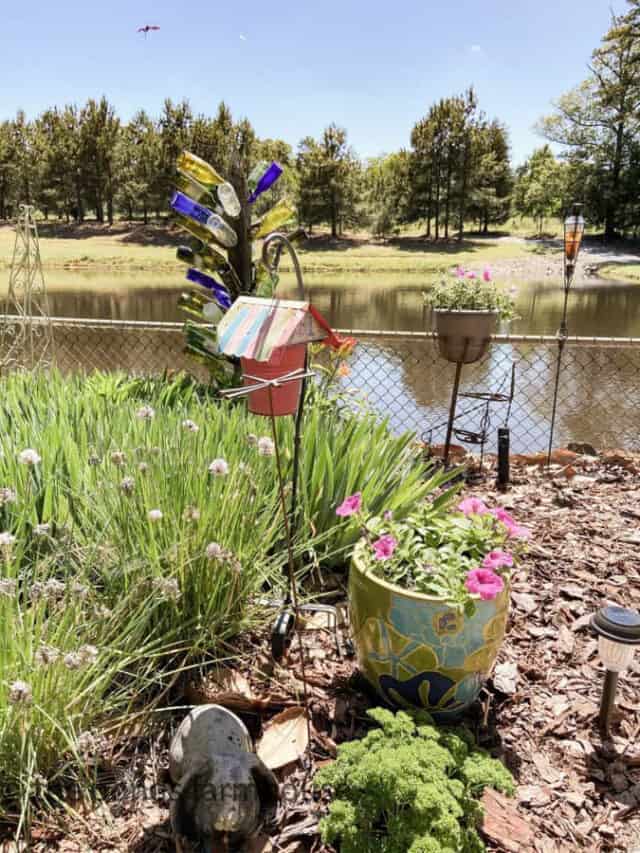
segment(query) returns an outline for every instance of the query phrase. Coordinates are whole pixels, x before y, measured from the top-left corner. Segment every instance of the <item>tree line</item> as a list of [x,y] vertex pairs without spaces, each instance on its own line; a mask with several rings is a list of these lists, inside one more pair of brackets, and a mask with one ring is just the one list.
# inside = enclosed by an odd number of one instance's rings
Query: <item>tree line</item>
[[472,216],[485,228],[507,218],[512,185],[507,132],[497,121],[488,122],[478,110],[474,92],[470,89],[465,95],[441,100],[412,130],[412,148],[362,162],[348,143],[346,130],[330,124],[319,139],[304,137],[295,151],[283,140],[259,139],[248,121],[236,122],[223,102],[214,117],[194,114],[188,102],[165,101],[160,117],[152,118],[143,109],[124,123],[106,98],[90,100],[82,107],[70,105],[48,109],[30,123],[22,111],[12,120],[0,122],[0,219],[11,218],[20,202],[35,204],[45,216],[81,222],[89,217],[112,224],[116,216],[145,221],[165,214],[174,179],[177,154],[185,148],[211,162],[221,171],[250,168],[260,160],[277,159],[286,169],[278,194],[290,193],[296,200],[300,222],[311,230],[316,224],[329,224],[333,237],[352,227],[370,227],[375,235],[385,236],[406,222],[425,220],[428,235],[446,236]]
[[420,223],[427,238],[462,238],[466,228],[486,232],[515,215],[534,217],[541,232],[546,218],[561,215],[572,201],[583,201],[590,224],[603,227],[606,237],[639,232],[640,216],[640,0],[629,0],[626,14],[614,15],[599,47],[593,51],[586,81],[557,100],[553,113],[539,120],[538,132],[561,149],[558,157],[547,143],[516,169],[511,168],[508,129],[497,119],[487,117],[480,108],[474,89],[435,102],[412,128],[406,149],[362,161],[349,144],[346,130],[332,124],[317,138],[303,138],[295,151],[283,140],[258,138],[248,120],[236,122],[223,102],[213,117],[194,114],[188,102],[166,100],[157,118],[140,109],[128,122],[122,121],[106,97],[79,106],[52,107],[30,122],[22,112],[0,124],[0,220],[12,217],[20,201],[37,205],[44,216],[83,222],[87,217],[112,224],[116,216],[145,221],[166,215],[178,153],[186,147],[227,174],[249,169],[260,160],[278,159],[285,171],[276,195],[288,194],[296,200],[300,223],[310,230],[317,225],[328,225],[334,237],[351,228],[368,228],[375,236],[387,237],[409,223]]

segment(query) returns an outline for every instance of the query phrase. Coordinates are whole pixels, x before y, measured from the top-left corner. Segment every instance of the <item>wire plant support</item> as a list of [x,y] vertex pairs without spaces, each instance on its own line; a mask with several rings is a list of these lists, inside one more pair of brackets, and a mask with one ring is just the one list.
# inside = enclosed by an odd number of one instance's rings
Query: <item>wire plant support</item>
[[[464,361],[456,362],[455,374],[450,403],[443,457],[443,466],[448,467],[451,448],[451,440],[453,435],[463,442],[480,446],[481,450],[480,461],[480,473],[482,468],[485,447],[488,437],[491,422],[490,409],[492,403],[507,403],[508,407],[502,430],[507,430],[515,393],[515,364],[511,365],[510,383],[508,393],[501,390],[495,391],[477,392],[473,391],[461,393],[459,391],[462,368]],[[455,421],[459,418],[481,410],[482,414],[479,430],[471,430],[455,427]],[[462,412],[457,411],[458,397],[478,401],[478,404]]]
[[3,304],[2,317],[0,321],[0,374],[13,370],[35,370],[50,368],[54,359],[54,343],[45,282],[40,253],[38,232],[35,217],[35,208],[30,205],[20,205],[15,228],[16,233],[8,283],[8,291]]

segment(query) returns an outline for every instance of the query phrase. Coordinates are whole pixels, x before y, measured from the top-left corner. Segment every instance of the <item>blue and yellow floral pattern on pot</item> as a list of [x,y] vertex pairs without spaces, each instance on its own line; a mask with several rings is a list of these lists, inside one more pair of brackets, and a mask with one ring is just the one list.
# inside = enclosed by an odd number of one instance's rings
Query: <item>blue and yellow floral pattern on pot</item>
[[474,701],[495,660],[504,636],[509,609],[509,585],[493,601],[478,601],[475,615],[468,617],[436,598],[405,590],[366,572],[356,555],[351,566],[349,586],[351,623],[361,671],[383,699],[392,705],[425,709],[443,718],[460,714]]

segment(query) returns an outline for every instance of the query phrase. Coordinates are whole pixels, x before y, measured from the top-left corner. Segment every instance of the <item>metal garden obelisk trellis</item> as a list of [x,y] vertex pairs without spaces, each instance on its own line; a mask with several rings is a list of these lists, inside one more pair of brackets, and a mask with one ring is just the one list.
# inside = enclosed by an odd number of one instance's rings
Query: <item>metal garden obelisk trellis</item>
[[45,368],[51,365],[54,355],[53,335],[49,313],[45,282],[40,255],[38,232],[34,216],[34,207],[21,204],[16,226],[16,233],[8,285],[8,291],[3,304],[3,316],[0,328],[0,371],[5,372],[9,370]]

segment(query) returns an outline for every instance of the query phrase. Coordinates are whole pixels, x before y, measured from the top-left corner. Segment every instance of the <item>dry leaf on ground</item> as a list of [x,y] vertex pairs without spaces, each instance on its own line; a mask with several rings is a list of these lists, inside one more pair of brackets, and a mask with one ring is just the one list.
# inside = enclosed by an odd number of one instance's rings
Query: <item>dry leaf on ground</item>
[[280,768],[299,759],[304,753],[308,745],[308,733],[306,713],[303,707],[293,707],[284,711],[272,718],[261,739],[257,749],[257,754],[267,766],[272,769]]

